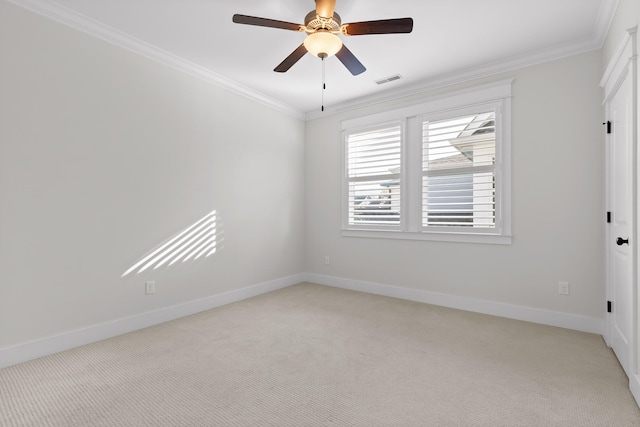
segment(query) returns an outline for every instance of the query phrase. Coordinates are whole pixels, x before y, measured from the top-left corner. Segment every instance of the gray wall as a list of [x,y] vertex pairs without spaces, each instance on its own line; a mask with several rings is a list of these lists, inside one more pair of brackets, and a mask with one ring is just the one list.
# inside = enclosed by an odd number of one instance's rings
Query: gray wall
[[[603,184],[603,158],[600,108],[601,98],[598,83],[601,75],[599,51],[584,54],[461,85],[317,119],[307,123],[306,135],[307,180],[307,271],[311,273],[542,309],[598,318],[604,317]],[[512,185],[513,245],[494,245],[341,237],[341,155],[340,122],[347,119],[422,102],[439,93],[501,79],[513,76]],[[570,281],[571,296],[559,296],[558,281]],[[324,255],[330,256],[331,265],[324,265]]]
[[[0,5],[0,348],[98,324],[302,272],[304,263],[303,216],[304,122],[200,80],[2,1]],[[120,277],[125,271],[155,247],[215,209],[217,216],[218,252],[207,258]],[[144,281],[156,280],[157,294],[144,297]]]

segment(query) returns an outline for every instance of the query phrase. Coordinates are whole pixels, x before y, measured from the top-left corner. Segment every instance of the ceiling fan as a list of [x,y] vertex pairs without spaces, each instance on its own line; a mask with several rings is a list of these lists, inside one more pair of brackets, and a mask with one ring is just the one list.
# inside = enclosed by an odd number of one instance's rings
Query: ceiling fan
[[335,55],[353,75],[362,74],[366,69],[350,50],[343,44],[338,34],[347,36],[377,34],[410,33],[413,28],[413,18],[389,19],[342,24],[340,16],[334,11],[336,0],[316,0],[316,9],[308,13],[305,18],[304,25],[282,21],[237,14],[233,16],[233,23],[275,28],[308,33],[304,42],[273,70],[282,73],[287,71],[308,52],[322,59]]

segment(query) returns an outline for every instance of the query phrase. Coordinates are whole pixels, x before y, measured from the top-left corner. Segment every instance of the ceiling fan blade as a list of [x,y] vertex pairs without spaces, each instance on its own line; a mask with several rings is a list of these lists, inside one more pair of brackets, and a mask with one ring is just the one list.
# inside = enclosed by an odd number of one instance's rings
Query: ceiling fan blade
[[343,43],[342,48],[336,54],[336,56],[351,73],[353,76],[363,73],[366,69],[363,65]]
[[413,26],[413,18],[399,18],[397,19],[392,19],[371,21],[367,21],[345,24],[345,30],[347,35],[358,35],[379,34],[408,33],[412,32]]
[[323,18],[329,18],[333,17],[334,13],[336,0],[316,0],[316,14]]
[[304,44],[302,44],[293,52],[281,63],[273,71],[283,73],[287,71],[307,53],[307,49],[305,48]]
[[296,31],[301,31],[301,26],[302,25],[288,22],[269,19],[238,14],[233,14],[233,21],[234,23],[250,25],[282,29]]

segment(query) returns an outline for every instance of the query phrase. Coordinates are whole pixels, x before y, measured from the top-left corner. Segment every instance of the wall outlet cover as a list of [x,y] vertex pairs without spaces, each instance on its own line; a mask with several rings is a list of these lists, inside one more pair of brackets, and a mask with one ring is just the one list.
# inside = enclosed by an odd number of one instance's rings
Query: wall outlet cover
[[155,292],[155,281],[148,281],[146,282],[145,283],[145,294],[147,295],[156,293]]
[[562,295],[569,295],[569,283],[567,282],[559,282],[558,293]]

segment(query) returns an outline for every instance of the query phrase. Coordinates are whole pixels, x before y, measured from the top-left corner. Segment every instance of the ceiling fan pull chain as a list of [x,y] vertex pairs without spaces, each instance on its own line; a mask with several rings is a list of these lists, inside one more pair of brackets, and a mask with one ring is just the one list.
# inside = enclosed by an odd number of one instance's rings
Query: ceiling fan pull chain
[[324,58],[325,57],[321,58],[322,62],[322,104],[321,111],[324,112],[324,91],[326,90],[325,75],[325,65]]

